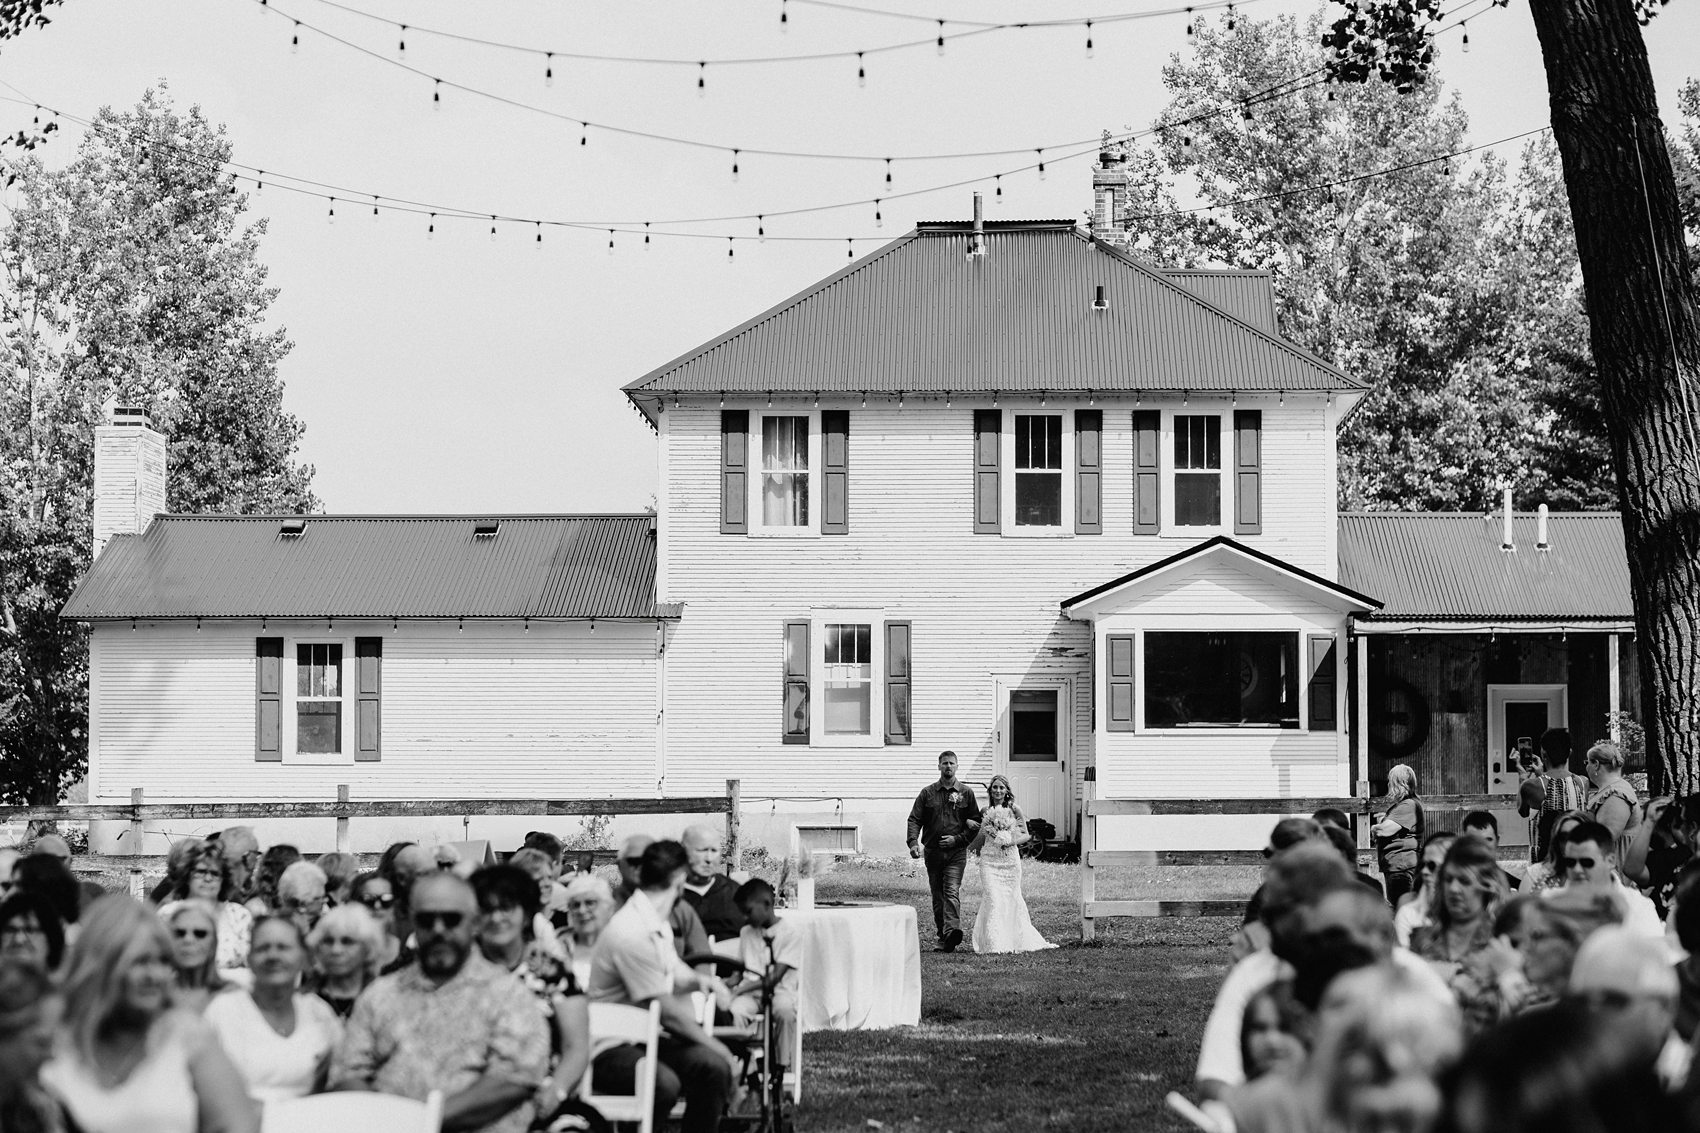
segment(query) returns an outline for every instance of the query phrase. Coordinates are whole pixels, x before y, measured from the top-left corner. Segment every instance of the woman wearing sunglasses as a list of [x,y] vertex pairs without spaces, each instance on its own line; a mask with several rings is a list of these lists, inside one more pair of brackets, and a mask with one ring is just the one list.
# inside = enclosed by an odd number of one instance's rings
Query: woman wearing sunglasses
[[199,1014],[205,1010],[212,997],[232,986],[216,966],[218,937],[217,916],[211,903],[197,898],[175,903],[162,912],[161,917],[169,937],[170,959],[175,972],[174,1004]]
[[1415,931],[1431,922],[1434,902],[1438,891],[1438,876],[1441,865],[1457,834],[1443,831],[1431,834],[1424,840],[1419,855],[1419,862],[1414,888],[1399,901],[1394,920],[1396,939],[1401,946],[1408,947]]
[[402,943],[397,936],[395,918],[397,898],[392,881],[377,871],[359,874],[350,886],[351,902],[368,910],[383,935],[376,959],[379,974],[385,974],[404,966],[412,957],[403,955]]
[[379,922],[363,904],[352,903],[336,906],[325,913],[306,938],[316,974],[316,993],[340,1019],[347,1020],[359,995],[378,974],[379,962],[387,937]]
[[[217,967],[226,971],[243,968],[246,964],[253,916],[241,904],[230,899],[233,889],[231,871],[218,842],[193,843],[183,854],[177,882],[171,894],[172,901],[195,899],[212,903],[218,911],[218,942]],[[174,905],[168,902],[162,909],[162,915],[168,913]]]

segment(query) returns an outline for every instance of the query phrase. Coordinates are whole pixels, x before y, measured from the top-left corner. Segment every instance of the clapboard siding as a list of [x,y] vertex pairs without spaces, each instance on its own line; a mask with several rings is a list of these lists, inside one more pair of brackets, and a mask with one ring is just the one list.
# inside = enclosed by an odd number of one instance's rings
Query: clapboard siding
[[1247,729],[1231,737],[1215,731],[1208,735],[1107,733],[1098,737],[1098,792],[1101,797],[1138,799],[1153,798],[1328,796],[1346,793],[1336,734]]
[[[973,534],[972,427],[974,409],[991,402],[875,398],[868,403],[821,398],[819,407],[850,409],[850,513],[848,534],[827,539],[719,533],[719,399],[668,407],[661,433],[664,513],[660,527],[660,601],[683,603],[685,612],[667,653],[667,778],[669,790],[706,790],[730,774],[743,778],[746,796],[903,798],[934,775],[936,751],[950,747],[962,757],[964,778],[983,781],[995,770],[994,680],[997,675],[1067,676],[1074,693],[1070,774],[1075,790],[1092,750],[1091,627],[1060,617],[1061,600],[1193,546],[1202,539],[1133,535],[1133,401],[1094,401],[1104,413],[1103,535],[1033,538]],[[780,742],[782,624],[825,607],[870,610],[914,622],[914,742],[912,747],[787,746]],[[1264,410],[1263,533],[1242,541],[1326,578],[1334,577],[1331,411],[1320,398],[1240,398],[1237,406]],[[1251,755],[1207,759],[1182,772],[1191,793],[1242,793]],[[1230,413],[1229,400],[1193,398],[1192,411]],[[1246,600],[1255,605],[1276,600],[1253,586]],[[752,428],[767,405],[751,400]],[[1051,398],[1046,411],[1075,407]],[[1178,609],[1201,598],[1177,596]],[[1333,737],[1325,741],[1332,774]]]
[[[596,796],[653,793],[656,780],[657,637],[654,623],[601,622],[593,635],[584,623],[469,623],[462,632],[451,622],[337,622],[335,636],[375,635],[384,638],[382,761],[325,766],[254,762],[253,754],[255,622],[231,624],[151,623],[96,626],[91,639],[92,799],[127,799],[135,786],[155,800],[334,796],[336,784],[348,783],[357,798]],[[263,634],[293,637],[298,625],[271,620]],[[323,636],[323,622],[304,631]]]

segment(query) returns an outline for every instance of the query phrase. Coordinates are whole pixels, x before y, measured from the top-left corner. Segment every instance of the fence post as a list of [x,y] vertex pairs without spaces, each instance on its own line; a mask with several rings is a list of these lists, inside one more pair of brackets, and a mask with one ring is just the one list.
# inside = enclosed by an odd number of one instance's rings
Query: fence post
[[1086,767],[1083,774],[1082,814],[1080,827],[1081,941],[1085,943],[1095,940],[1095,928],[1093,919],[1089,913],[1089,906],[1095,899],[1095,881],[1093,872],[1092,857],[1096,842],[1096,818],[1091,807],[1096,797],[1095,767]]
[[131,794],[131,804],[134,809],[130,827],[132,864],[129,874],[129,889],[131,896],[141,900],[145,896],[145,883],[140,861],[143,852],[144,826],[139,808],[143,805],[144,795],[144,788],[133,788]]
[[[349,818],[345,815],[339,815],[336,819],[335,848],[338,853],[349,853],[351,844]],[[348,784],[339,784],[337,790],[337,803],[346,805],[350,800],[350,789]]]
[[741,813],[741,779],[727,779],[726,784],[726,793],[728,801],[727,826],[728,857],[732,871],[741,871],[742,866]]

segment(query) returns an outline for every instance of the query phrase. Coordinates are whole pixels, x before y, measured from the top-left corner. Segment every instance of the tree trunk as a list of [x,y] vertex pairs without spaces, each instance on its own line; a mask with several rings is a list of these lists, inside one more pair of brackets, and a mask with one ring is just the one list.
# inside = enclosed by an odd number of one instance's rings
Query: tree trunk
[[[1632,0],[1532,0],[1531,7],[1547,70],[1554,135],[1561,154],[1586,294],[1592,346],[1622,505],[1643,687],[1642,707],[1652,788],[1686,794],[1700,789],[1700,444],[1700,338],[1672,168],[1656,106],[1654,82]],[[1603,733],[1603,721],[1582,721],[1579,740]]]

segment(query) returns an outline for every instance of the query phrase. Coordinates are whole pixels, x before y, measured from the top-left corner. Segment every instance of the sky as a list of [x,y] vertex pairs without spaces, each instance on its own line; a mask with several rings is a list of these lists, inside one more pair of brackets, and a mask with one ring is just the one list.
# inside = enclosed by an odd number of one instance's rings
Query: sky
[[[479,0],[66,0],[49,26],[0,45],[0,93],[87,119],[102,105],[126,109],[162,80],[181,109],[193,104],[228,129],[235,163],[336,187],[305,195],[249,185],[249,215],[269,220],[260,253],[279,292],[271,314],[295,344],[281,368],[287,407],[306,424],[301,450],[326,511],[342,513],[533,513],[634,511],[652,504],[656,488],[656,439],[619,387],[812,284],[923,220],[967,218],[978,187],[992,219],[1083,217],[1091,202],[1092,138],[1148,125],[1167,101],[1159,69],[1187,47],[1186,16],[1164,0],[843,0]],[[1468,53],[1452,31],[1442,42],[1442,79],[1461,94],[1475,144],[1547,125],[1545,77],[1525,0],[1500,8],[1473,0]],[[1700,5],[1673,3],[1645,30],[1663,114],[1673,120],[1676,88],[1700,71]],[[864,50],[919,40],[920,46],[865,55],[863,86],[854,58],[739,65],[719,60]],[[1082,24],[977,33],[967,22],[1096,17],[1089,58]],[[479,214],[477,221],[414,214],[372,207],[371,194]],[[547,51],[687,60],[675,67],[543,57]],[[1295,0],[1241,0],[1241,19],[1311,10]],[[44,156],[52,164],[69,160],[82,130],[69,122]],[[0,101],[0,131],[29,125],[34,106]],[[749,153],[757,149],[867,156],[873,160],[792,159]],[[712,143],[707,149],[616,134],[602,125]],[[488,215],[586,223],[589,228],[498,222],[492,241]],[[760,215],[769,240],[758,242],[753,218],[673,226],[666,220]],[[526,53],[445,38],[423,28],[534,48]],[[905,157],[1018,150],[1001,156],[905,161]],[[785,217],[785,210],[843,203],[852,206]],[[993,174],[1004,170],[1002,206],[993,207]],[[1106,16],[1167,9],[1169,14],[1124,21]],[[1049,147],[1043,180],[1032,168],[1038,147]],[[947,44],[942,56],[931,42],[942,17]]]

